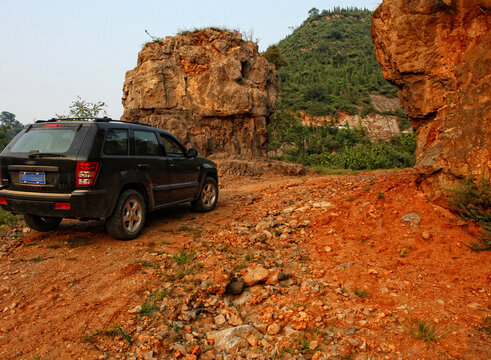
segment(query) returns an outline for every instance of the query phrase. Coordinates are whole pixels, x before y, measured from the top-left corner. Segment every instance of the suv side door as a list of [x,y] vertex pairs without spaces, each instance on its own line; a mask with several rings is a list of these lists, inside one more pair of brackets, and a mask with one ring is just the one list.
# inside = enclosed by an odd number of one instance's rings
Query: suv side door
[[186,150],[184,146],[176,141],[174,138],[163,133],[159,133],[166,152],[167,158],[169,162],[170,174],[170,180],[172,187],[171,198],[175,201],[193,200],[197,192],[199,184],[199,170],[197,164],[196,158],[190,158],[186,156]]
[[169,163],[167,159],[164,155],[163,149],[155,132],[151,130],[147,130],[133,129],[134,153],[136,161],[136,170],[143,182],[151,184],[151,194],[148,196],[153,196],[154,202],[154,207],[168,204],[172,202],[170,174]]

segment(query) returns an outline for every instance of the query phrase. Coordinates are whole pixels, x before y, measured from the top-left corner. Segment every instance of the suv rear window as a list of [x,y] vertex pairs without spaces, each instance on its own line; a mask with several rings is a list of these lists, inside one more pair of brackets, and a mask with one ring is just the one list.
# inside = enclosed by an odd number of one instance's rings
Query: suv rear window
[[68,151],[75,137],[75,131],[71,129],[62,128],[64,129],[34,129],[25,133],[11,148],[9,152],[16,153],[29,153],[33,152],[46,153],[64,153]]

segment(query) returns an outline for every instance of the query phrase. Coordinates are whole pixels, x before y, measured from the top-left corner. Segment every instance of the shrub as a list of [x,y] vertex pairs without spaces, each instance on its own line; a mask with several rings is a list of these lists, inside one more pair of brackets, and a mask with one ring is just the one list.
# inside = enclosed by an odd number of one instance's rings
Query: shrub
[[451,195],[449,199],[449,203],[457,212],[461,218],[468,220],[474,221],[481,225],[484,231],[483,237],[477,241],[466,245],[475,251],[487,251],[491,250],[491,184],[489,180],[483,177],[479,182],[469,177],[463,179],[462,184],[460,188],[447,190]]

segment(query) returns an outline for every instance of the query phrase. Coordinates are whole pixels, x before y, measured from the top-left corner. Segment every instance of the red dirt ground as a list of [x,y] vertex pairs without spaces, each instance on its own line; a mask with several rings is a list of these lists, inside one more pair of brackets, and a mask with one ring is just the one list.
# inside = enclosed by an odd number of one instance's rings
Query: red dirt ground
[[[245,351],[242,358],[285,358],[419,359],[491,359],[490,330],[491,262],[488,252],[473,252],[466,245],[479,237],[480,228],[461,220],[444,208],[428,203],[415,184],[415,175],[410,169],[348,176],[248,177],[222,179],[219,205],[212,213],[194,214],[184,207],[151,214],[141,237],[129,242],[117,241],[108,236],[102,223],[64,221],[59,230],[49,233],[10,231],[3,235],[0,245],[0,359],[53,359],[144,358],[143,350],[153,349],[153,358],[224,358],[205,336],[206,331],[217,329],[212,320],[224,309],[238,315],[244,324],[279,324],[282,332],[268,335]],[[231,277],[238,276],[257,265],[290,275],[288,285],[259,286],[259,291],[271,291],[260,299],[254,297],[242,308],[227,307],[224,291]],[[221,306],[187,322],[177,313],[189,293],[202,298],[205,303],[217,298]],[[130,311],[163,287],[170,290],[165,300],[169,311],[142,317]],[[193,251],[200,266],[181,276],[172,260],[181,251]],[[178,319],[185,324],[179,336],[194,329],[187,342],[165,335],[149,345],[157,332]],[[410,329],[423,322],[435,328],[436,338],[428,342],[415,338]],[[403,215],[415,212],[422,218],[418,228],[412,228],[401,221]],[[287,341],[286,327],[301,331],[305,343]],[[132,338],[126,342],[122,336],[105,336],[116,325]],[[205,280],[214,284],[215,291],[204,292],[195,286]],[[271,220],[268,237],[259,225]],[[197,345],[201,351],[190,351]]]

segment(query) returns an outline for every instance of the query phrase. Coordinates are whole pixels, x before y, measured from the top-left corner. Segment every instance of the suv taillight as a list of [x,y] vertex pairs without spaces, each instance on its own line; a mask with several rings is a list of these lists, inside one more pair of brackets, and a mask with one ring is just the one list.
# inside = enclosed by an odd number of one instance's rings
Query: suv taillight
[[99,166],[99,162],[77,162],[76,181],[76,186],[91,186],[93,183],[97,174],[97,171]]

